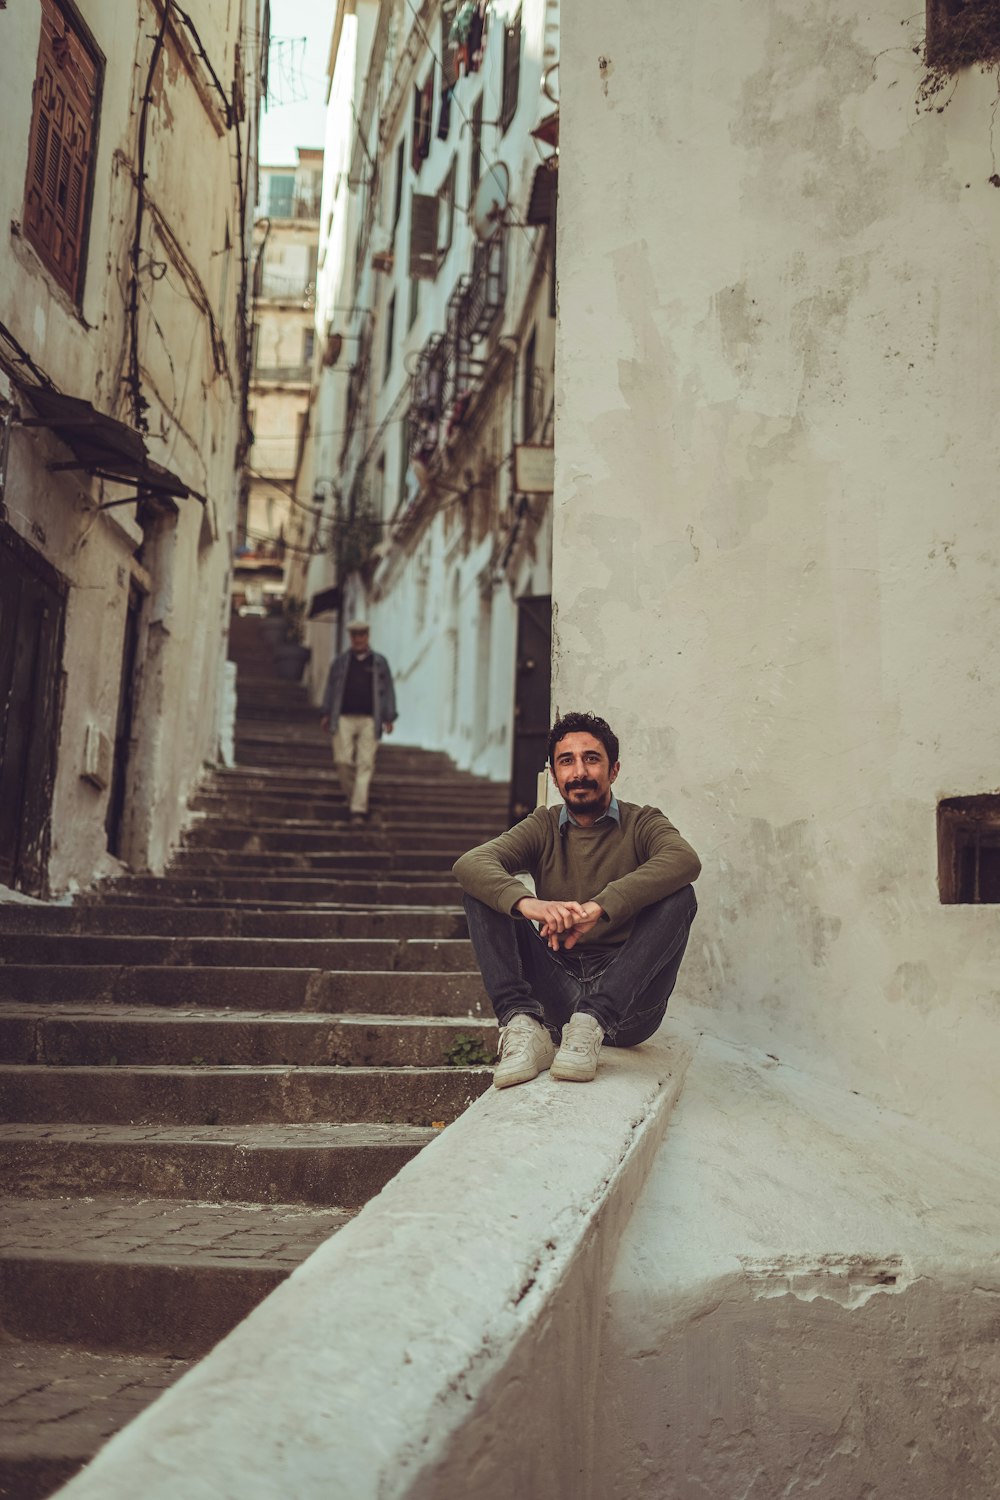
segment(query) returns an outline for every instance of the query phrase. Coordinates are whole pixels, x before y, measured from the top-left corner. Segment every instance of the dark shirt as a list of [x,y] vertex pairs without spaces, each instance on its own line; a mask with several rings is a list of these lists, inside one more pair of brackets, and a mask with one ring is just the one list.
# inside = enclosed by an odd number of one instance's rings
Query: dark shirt
[[372,681],[374,660],[370,651],[366,656],[360,659],[352,652],[348,665],[341,710],[341,714],[373,716],[373,685]]

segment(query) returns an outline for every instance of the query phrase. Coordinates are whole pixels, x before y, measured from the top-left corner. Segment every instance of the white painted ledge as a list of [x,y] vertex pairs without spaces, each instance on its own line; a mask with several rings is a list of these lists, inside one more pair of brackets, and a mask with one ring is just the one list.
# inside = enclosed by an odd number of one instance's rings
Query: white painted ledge
[[630,1052],[607,1051],[593,1085],[557,1084],[544,1075],[530,1084],[487,1095],[413,1160],[353,1222],[317,1251],[201,1363],[119,1435],[59,1494],[78,1500],[270,1500],[287,1496],[299,1500],[507,1500],[513,1495],[573,1498],[591,1439],[591,1402],[603,1296],[614,1253],[681,1087],[692,1044],[671,1038]]

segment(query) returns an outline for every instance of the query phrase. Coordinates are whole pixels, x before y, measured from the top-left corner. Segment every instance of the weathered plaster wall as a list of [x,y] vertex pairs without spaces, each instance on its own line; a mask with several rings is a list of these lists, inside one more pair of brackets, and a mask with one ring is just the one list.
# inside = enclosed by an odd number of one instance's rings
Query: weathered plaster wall
[[719,0],[615,7],[582,0],[563,17],[559,248],[560,322],[554,589],[558,611],[554,702],[606,712],[623,737],[623,795],[663,805],[704,855],[700,915],[682,978],[683,997],[705,1025],[801,1063],[969,1137],[997,1142],[999,930],[994,909],[939,905],[934,810],[940,796],[996,789],[1000,656],[996,653],[1000,194],[990,182],[994,79],[966,71],[944,113],[918,113],[920,18],[906,5],[786,0],[764,7]]
[[993,1158],[969,1152],[901,1117],[765,1056],[705,1037],[698,1042],[656,1162],[621,1243],[607,1298],[595,1396],[593,1500],[712,1500],[807,1494],[817,1500],[988,1499],[1000,1490],[1000,1456],[991,1431],[1000,1390],[1000,1348],[995,1335],[1000,1282],[1000,1179]]
[[[217,752],[219,683],[224,661],[239,394],[235,325],[240,232],[235,159],[236,143],[197,58],[185,67],[178,36],[168,33],[152,91],[145,165],[147,194],[141,260],[138,343],[149,453],[209,499],[181,501],[176,521],[144,540],[131,506],[99,515],[97,505],[130,492],[80,475],[53,475],[47,465],[70,457],[48,432],[14,425],[4,502],[10,523],[69,583],[63,661],[64,693],[52,816],[51,886],[57,891],[82,885],[119,867],[105,852],[107,794],[79,778],[88,724],[114,739],[128,588],[133,577],[144,594],[124,851],[135,865],[161,867],[182,825],[190,790]],[[134,420],[126,385],[126,291],[134,226],[137,117],[160,15],[151,0],[128,14],[106,0],[91,0],[79,8],[105,58],[84,288],[79,308],[60,291],[20,232],[40,13],[36,4],[0,12],[0,96],[4,101],[4,149],[0,156],[0,318],[60,389],[127,423]],[[213,66],[231,88],[241,17],[255,18],[252,3],[217,8],[201,1],[189,7]],[[245,181],[253,180],[250,122],[256,108],[251,77],[241,143]],[[0,398],[20,399],[5,381]]]

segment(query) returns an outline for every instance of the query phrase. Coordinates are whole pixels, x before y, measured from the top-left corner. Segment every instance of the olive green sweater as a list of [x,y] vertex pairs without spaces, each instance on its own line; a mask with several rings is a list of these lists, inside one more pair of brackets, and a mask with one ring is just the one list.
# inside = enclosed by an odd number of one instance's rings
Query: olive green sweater
[[533,876],[538,900],[597,901],[605,915],[580,942],[581,946],[610,947],[626,941],[637,913],[695,880],[702,869],[697,855],[662,812],[655,808],[619,801],[620,824],[607,816],[588,829],[568,822],[559,831],[560,806],[540,808],[502,835],[465,853],[454,865],[454,873],[465,892],[505,915],[518,916],[514,905],[533,894],[517,875],[528,872]]

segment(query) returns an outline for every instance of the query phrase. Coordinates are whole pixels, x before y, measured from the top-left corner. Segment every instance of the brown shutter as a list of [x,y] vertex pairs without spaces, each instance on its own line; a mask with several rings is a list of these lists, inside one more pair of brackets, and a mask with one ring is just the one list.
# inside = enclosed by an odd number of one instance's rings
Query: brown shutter
[[25,234],[61,286],[76,299],[82,279],[84,225],[94,132],[100,66],[54,0],[41,0],[42,18],[36,74],[25,199]]
[[411,201],[409,270],[410,277],[434,279],[439,269],[438,243],[439,199],[437,194],[421,194],[413,193]]

